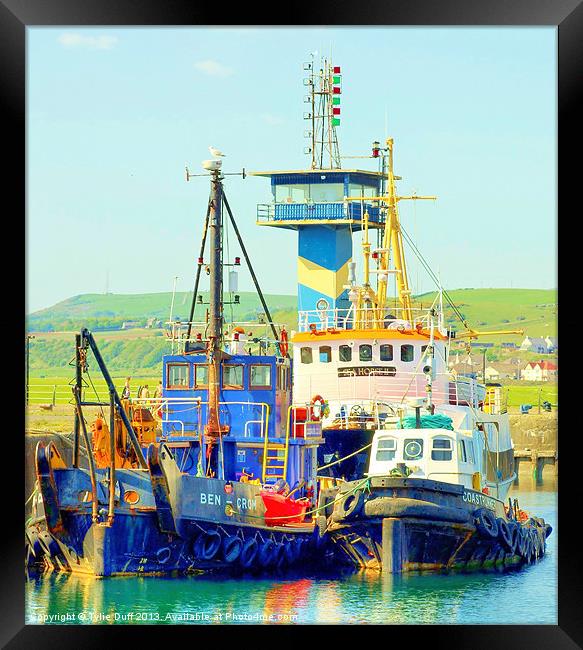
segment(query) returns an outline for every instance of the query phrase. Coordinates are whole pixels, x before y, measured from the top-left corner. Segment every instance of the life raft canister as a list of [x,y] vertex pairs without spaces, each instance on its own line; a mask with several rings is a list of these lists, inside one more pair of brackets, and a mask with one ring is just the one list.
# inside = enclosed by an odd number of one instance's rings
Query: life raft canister
[[329,406],[327,401],[320,395],[316,395],[311,399],[310,406],[310,415],[312,420],[321,420],[329,415]]

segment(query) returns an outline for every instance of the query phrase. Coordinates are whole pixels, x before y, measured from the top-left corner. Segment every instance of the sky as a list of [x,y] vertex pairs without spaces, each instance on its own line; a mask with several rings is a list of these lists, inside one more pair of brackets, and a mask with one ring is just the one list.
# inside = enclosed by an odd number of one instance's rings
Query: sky
[[[74,28],[27,28],[27,141],[26,306],[29,313],[82,293],[136,293],[173,291],[192,290],[209,190],[206,177],[185,180],[185,165],[194,173],[202,173],[201,161],[209,158],[209,144],[224,151],[224,172],[300,169],[309,168],[305,139],[303,65],[314,51],[342,67],[341,126],[337,129],[341,156],[368,155],[372,141],[395,138],[395,172],[402,177],[397,191],[438,196],[437,202],[400,202],[400,220],[446,288],[482,287],[555,288],[557,259],[556,162],[557,139],[556,60],[557,36],[555,27],[354,28]],[[257,205],[271,200],[268,178],[228,176],[224,187],[264,292],[296,294],[297,233],[255,225]],[[410,252],[408,266],[413,293],[436,289]],[[253,290],[250,274],[240,271],[239,290]],[[359,161],[359,168],[376,169],[371,161]],[[360,235],[354,235],[355,250],[359,249]],[[354,161],[344,160],[343,167],[354,167]]]

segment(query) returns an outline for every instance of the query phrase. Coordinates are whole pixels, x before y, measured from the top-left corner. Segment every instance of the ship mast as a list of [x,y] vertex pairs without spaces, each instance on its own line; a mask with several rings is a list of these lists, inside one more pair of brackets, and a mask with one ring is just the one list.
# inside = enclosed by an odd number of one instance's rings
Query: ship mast
[[221,241],[222,227],[222,210],[223,192],[220,165],[211,170],[211,188],[209,217],[210,241],[210,252],[209,267],[210,275],[208,337],[207,353],[208,369],[208,416],[205,432],[209,439],[209,459],[212,446],[218,437],[229,431],[227,426],[221,426],[219,410],[220,366],[222,355],[223,321],[222,296],[223,273],[222,268],[222,245]]
[[306,132],[305,136],[310,138],[311,146],[305,149],[305,153],[311,154],[311,169],[341,169],[339,146],[336,128],[340,123],[340,101],[341,85],[340,67],[331,65],[325,57],[322,61],[322,66],[317,73],[314,69],[314,61],[304,64],[304,70],[309,71],[309,76],[304,79],[304,84],[308,86],[310,94],[305,98],[305,102],[310,104],[311,111],[304,114],[304,119],[311,122],[311,130]]

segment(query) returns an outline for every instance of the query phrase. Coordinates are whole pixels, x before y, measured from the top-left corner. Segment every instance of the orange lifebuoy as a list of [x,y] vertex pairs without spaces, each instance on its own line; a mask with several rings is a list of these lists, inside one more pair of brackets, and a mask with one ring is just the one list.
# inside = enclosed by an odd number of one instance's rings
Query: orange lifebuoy
[[[329,408],[328,404],[324,398],[320,395],[315,395],[312,399],[310,403],[310,418],[315,421],[321,420],[323,417],[327,417],[329,413]],[[314,407],[317,405],[318,413],[316,414]]]
[[283,357],[287,357],[289,347],[288,342],[288,337],[286,329],[282,328],[279,346],[280,352]]

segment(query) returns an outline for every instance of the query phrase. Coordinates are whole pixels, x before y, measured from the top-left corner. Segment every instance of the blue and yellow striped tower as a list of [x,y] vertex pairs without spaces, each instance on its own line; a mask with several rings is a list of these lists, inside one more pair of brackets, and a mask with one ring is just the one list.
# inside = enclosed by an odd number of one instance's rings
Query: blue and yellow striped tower
[[346,201],[344,197],[373,197],[379,195],[383,176],[381,172],[335,169],[314,169],[303,171],[286,171],[256,172],[252,175],[270,177],[273,199],[272,203],[257,205],[257,224],[298,231],[298,312],[312,312],[322,308],[322,299],[326,300],[329,309],[349,309],[347,286],[348,281],[349,263],[352,259],[352,232],[362,230],[364,210],[368,210],[370,227],[381,226],[378,203],[354,201]]

